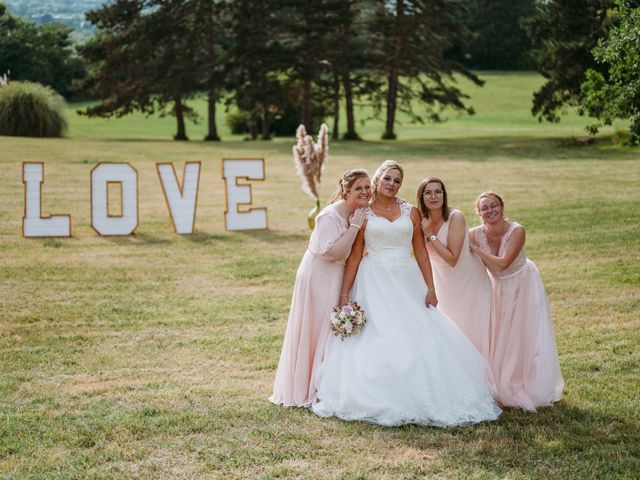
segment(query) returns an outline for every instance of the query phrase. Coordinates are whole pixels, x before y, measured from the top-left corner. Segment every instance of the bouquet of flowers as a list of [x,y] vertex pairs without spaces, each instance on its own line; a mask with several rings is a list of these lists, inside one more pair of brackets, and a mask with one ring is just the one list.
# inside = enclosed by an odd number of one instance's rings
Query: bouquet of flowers
[[363,309],[355,302],[350,302],[345,305],[336,307],[335,306],[330,318],[331,329],[336,336],[341,336],[342,341],[346,337],[353,336],[359,333],[367,322]]

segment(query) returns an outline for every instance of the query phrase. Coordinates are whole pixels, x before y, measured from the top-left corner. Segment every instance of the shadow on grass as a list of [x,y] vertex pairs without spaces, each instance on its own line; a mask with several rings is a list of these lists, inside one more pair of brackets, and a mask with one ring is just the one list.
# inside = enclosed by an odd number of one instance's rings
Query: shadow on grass
[[210,244],[218,242],[237,245],[243,244],[248,240],[256,240],[268,242],[272,242],[287,243],[291,242],[295,243],[304,240],[308,239],[309,233],[304,232],[298,233],[288,233],[272,230],[253,230],[249,231],[230,231],[223,233],[219,233],[211,234],[203,232],[199,232],[182,236],[187,240],[199,244]]
[[355,144],[341,143],[339,147],[334,148],[334,154],[346,155],[366,153],[372,157],[381,159],[392,158],[400,160],[404,158],[422,158],[427,159],[440,158],[480,162],[504,158],[515,160],[588,160],[592,159],[607,160],[638,160],[639,149],[611,147],[611,138],[599,138],[589,145],[583,145],[572,138],[544,137],[535,138],[524,136],[494,136],[490,137],[473,137],[442,139],[409,140],[396,142],[370,141]]
[[152,245],[161,245],[174,243],[170,238],[153,235],[146,233],[140,233],[136,232],[126,236],[102,236],[100,237],[114,244],[119,245],[145,246]]
[[[579,408],[561,401],[553,407],[542,409],[535,413],[529,413],[516,410],[506,410],[497,422],[442,431],[434,435],[423,427],[409,426],[397,429],[390,437],[413,448],[431,451],[439,442],[445,450],[446,463],[471,471],[503,476],[521,475],[525,478],[558,478],[559,473],[565,478],[636,478],[640,470],[640,427],[637,419]],[[416,429],[425,433],[416,435]]]

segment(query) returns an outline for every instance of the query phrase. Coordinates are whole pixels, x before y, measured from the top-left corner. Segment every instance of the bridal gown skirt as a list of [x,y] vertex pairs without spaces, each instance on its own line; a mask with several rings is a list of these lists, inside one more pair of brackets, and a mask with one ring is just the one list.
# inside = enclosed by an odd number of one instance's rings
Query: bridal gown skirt
[[351,299],[357,301],[364,309],[368,321],[361,333],[343,340],[333,336],[327,344],[324,360],[319,366],[316,380],[318,402],[311,406],[312,410],[321,417],[335,416],[345,420],[361,420],[387,426],[401,425],[409,423],[446,427],[497,419],[501,411],[493,402],[489,368],[480,353],[458,328],[436,308],[427,308],[424,303],[427,289],[416,261],[411,256],[379,261],[366,256],[362,260],[351,294]]

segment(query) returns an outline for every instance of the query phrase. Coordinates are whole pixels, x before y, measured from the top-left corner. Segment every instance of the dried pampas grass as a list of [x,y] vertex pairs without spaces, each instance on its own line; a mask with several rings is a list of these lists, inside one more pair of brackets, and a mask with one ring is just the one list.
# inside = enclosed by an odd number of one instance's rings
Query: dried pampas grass
[[296,134],[297,142],[293,148],[293,155],[297,174],[302,178],[302,190],[315,200],[319,202],[319,188],[324,167],[325,161],[328,157],[328,128],[326,124],[322,124],[319,131],[317,141],[314,145],[311,135],[307,135],[305,127],[301,124],[297,129]]

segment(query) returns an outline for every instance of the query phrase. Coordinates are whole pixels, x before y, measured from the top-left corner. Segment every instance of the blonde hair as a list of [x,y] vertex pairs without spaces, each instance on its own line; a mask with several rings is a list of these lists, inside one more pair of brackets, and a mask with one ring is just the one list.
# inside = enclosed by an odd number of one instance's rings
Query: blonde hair
[[385,175],[389,171],[395,169],[399,171],[401,175],[401,181],[405,175],[403,169],[396,161],[392,160],[385,160],[376,170],[373,176],[372,181],[372,188],[371,203],[373,203],[377,196],[377,184],[381,177]]
[[363,169],[355,169],[351,170],[347,170],[341,177],[338,182],[339,186],[337,190],[333,194],[329,202],[330,204],[335,202],[340,199],[345,199],[347,191],[348,191],[352,188],[354,183],[360,179],[368,176],[368,172]]
[[476,207],[477,212],[479,213],[479,205],[480,201],[484,198],[493,198],[498,201],[501,207],[504,208],[504,203],[500,195],[492,191],[487,191],[482,193],[477,197],[475,205]]

